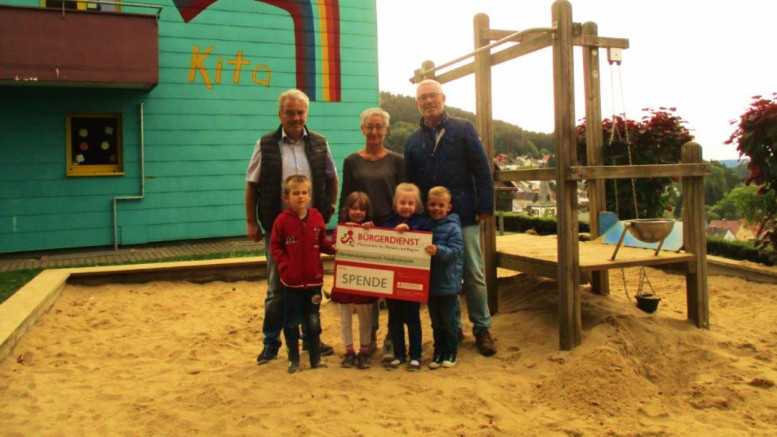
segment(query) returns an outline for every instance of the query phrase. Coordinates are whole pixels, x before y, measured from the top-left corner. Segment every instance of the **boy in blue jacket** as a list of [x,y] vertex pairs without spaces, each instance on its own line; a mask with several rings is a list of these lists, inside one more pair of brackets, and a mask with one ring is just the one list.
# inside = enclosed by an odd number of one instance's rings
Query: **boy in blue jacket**
[[432,256],[430,278],[428,308],[431,319],[434,339],[434,352],[432,361],[428,365],[429,369],[448,368],[456,365],[459,332],[458,315],[460,311],[459,294],[462,288],[463,266],[463,239],[460,219],[457,214],[451,212],[451,192],[446,188],[439,185],[430,189],[427,199],[426,208],[433,225],[433,243],[425,248],[426,252]]

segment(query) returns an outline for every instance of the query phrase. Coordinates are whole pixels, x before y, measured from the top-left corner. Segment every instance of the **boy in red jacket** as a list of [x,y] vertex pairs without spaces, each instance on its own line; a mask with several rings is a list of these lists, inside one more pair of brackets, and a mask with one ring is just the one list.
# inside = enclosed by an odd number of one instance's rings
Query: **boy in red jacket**
[[289,207],[276,218],[272,228],[270,243],[271,253],[277,264],[282,288],[285,322],[283,330],[286,341],[289,363],[288,373],[295,373],[299,368],[299,327],[303,316],[308,323],[302,325],[307,329],[306,334],[309,346],[309,355],[311,368],[326,367],[321,361],[320,340],[321,329],[319,312],[321,300],[321,289],[323,282],[323,267],[320,257],[320,252],[333,254],[335,250],[325,233],[325,224],[318,210],[308,207],[311,200],[311,182],[305,175],[291,175],[283,182],[283,200]]

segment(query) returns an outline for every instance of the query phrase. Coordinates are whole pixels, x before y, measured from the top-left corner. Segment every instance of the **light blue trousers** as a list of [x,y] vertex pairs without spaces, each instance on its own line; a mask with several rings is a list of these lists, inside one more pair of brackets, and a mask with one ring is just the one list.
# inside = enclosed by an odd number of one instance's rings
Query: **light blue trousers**
[[[488,298],[483,266],[483,257],[480,242],[480,228],[478,224],[463,227],[464,252],[463,291],[467,306],[468,316],[473,325],[473,334],[489,329],[491,325],[491,317],[488,305]],[[460,316],[456,318],[459,322],[458,328],[461,329]]]

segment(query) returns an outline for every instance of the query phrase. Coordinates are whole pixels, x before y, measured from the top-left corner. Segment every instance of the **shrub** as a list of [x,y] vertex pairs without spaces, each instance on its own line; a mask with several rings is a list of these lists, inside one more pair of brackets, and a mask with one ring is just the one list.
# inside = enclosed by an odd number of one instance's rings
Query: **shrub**
[[[744,154],[749,157],[748,169],[750,173],[744,180],[746,185],[754,184],[759,186],[757,195],[764,195],[777,192],[777,93],[773,93],[771,99],[754,96],[750,108],[740,116],[739,123],[725,144],[736,144],[741,158]],[[777,252],[777,204],[772,203],[762,217],[756,237],[756,247],[763,250],[771,248],[772,252]],[[731,124],[737,124],[735,119]]]

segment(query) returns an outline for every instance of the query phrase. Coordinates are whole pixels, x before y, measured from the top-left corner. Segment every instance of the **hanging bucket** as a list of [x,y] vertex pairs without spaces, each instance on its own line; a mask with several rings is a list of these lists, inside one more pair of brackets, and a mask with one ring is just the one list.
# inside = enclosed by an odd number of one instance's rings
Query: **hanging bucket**
[[650,293],[636,295],[637,307],[641,310],[647,313],[653,313],[657,310],[659,303],[662,300],[654,294]]

